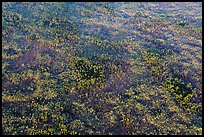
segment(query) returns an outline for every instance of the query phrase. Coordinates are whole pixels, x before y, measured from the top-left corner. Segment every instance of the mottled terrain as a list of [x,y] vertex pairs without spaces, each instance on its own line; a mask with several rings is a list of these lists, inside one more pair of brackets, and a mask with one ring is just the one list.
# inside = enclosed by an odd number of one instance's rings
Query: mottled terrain
[[2,2],[2,135],[9,135],[123,135],[202,135],[202,129],[202,6],[202,2],[119,2],[96,2],[92,3],[86,2],[37,2],[33,3],[19,2]]

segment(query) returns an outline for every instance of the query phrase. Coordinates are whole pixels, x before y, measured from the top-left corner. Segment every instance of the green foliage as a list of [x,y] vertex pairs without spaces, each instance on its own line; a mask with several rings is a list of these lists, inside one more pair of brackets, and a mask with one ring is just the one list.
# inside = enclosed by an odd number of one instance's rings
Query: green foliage
[[88,88],[93,88],[93,85],[94,87],[96,83],[101,84],[105,81],[105,74],[104,76],[105,71],[104,67],[98,64],[94,64],[87,60],[87,59],[80,58],[76,60],[75,63],[74,71],[78,74],[78,77],[74,80],[76,80],[80,88],[81,85],[84,89],[85,87]]
[[174,78],[167,78],[166,82],[165,82],[168,87],[168,88],[172,89],[177,93],[175,94],[183,95],[181,96],[185,97],[189,94],[191,94],[193,89],[192,88],[191,83],[186,84],[180,79],[176,78],[172,79]]
[[103,74],[105,70],[101,68],[103,67],[102,66],[96,65],[92,65],[86,64],[83,60],[79,60],[78,62],[77,60],[76,67],[77,71],[79,71],[81,73],[82,79],[87,79],[96,78],[94,79],[101,77],[103,77]]
[[172,51],[170,50],[162,50],[162,52],[158,54],[159,53],[144,51],[144,54],[143,54],[145,62],[145,66],[151,71],[147,72],[152,76],[153,76],[155,80],[161,81],[165,79],[164,78],[168,76],[169,70],[169,63],[168,59],[169,57],[168,53]]
[[175,98],[177,102],[185,108],[190,108],[192,105],[191,99],[193,96],[193,92],[194,88],[193,90],[191,83],[187,83],[187,84],[180,79],[176,77],[174,78],[168,77],[165,82],[166,87],[171,91]]

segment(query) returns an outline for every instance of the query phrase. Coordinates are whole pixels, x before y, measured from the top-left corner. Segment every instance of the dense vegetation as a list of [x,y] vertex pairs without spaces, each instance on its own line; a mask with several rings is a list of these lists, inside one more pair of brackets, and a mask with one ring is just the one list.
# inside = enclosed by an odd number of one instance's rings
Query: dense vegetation
[[[2,3],[2,129],[3,135],[76,135],[128,135],[184,135],[202,135],[202,129],[202,42],[202,29],[200,20],[202,24],[202,3],[101,3],[49,3],[45,2],[27,3],[12,3]],[[187,21],[186,16],[189,16]]]

